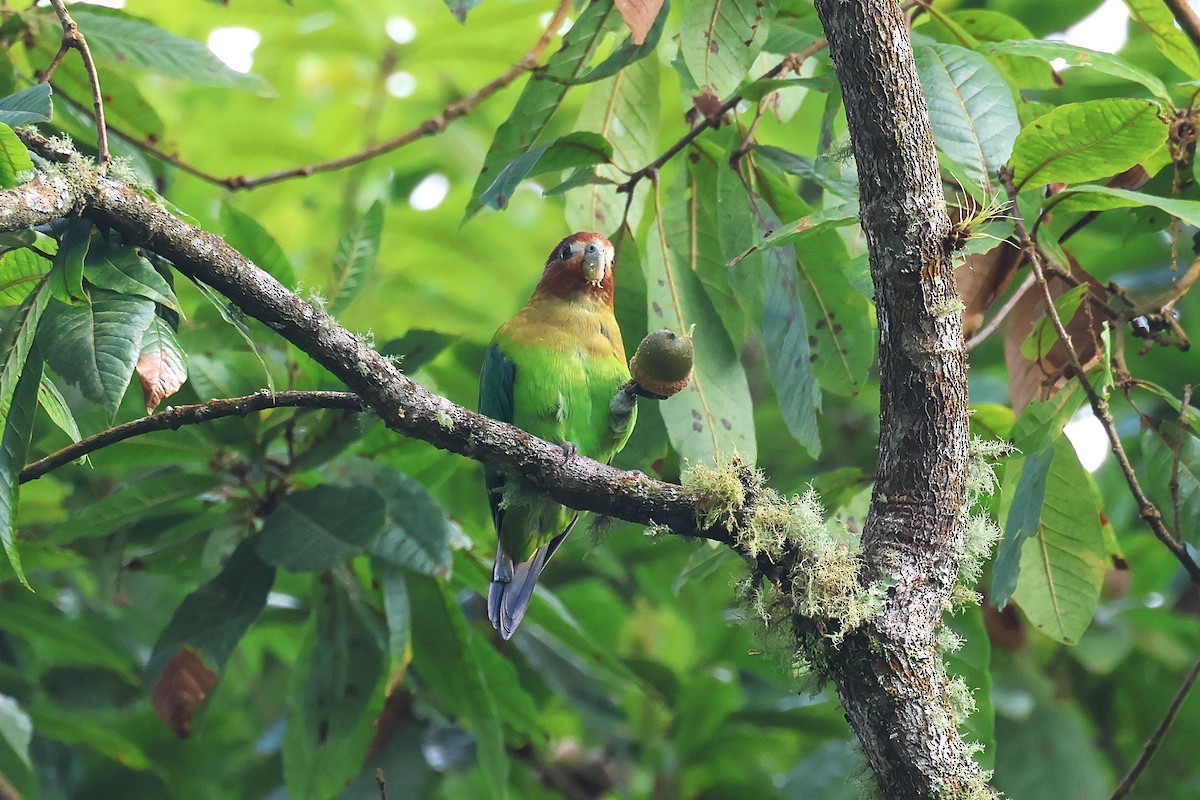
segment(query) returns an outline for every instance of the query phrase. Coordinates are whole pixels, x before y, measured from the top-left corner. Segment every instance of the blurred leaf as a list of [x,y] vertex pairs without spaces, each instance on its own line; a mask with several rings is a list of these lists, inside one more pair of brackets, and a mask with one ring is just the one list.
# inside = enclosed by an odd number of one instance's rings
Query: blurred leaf
[[178,391],[187,380],[187,355],[183,350],[173,329],[160,316],[155,316],[143,337],[141,351],[135,369],[143,389],[147,414],[152,413],[163,400]]
[[20,471],[26,463],[37,407],[37,394],[42,374],[42,361],[35,344],[30,351],[7,407],[3,410],[3,431],[0,437],[0,543],[16,576],[25,587],[31,588],[25,576],[16,542]]
[[94,226],[90,220],[79,218],[68,219],[57,234],[58,248],[53,257],[54,268],[51,274],[50,282],[55,291],[55,297],[65,303],[88,302],[89,298],[83,287],[83,279],[86,257],[91,246],[91,234]]
[[259,222],[227,201],[221,204],[220,221],[222,231],[227,242],[245,256],[289,289],[296,289],[297,283],[294,268],[279,244]]
[[322,800],[338,793],[359,772],[372,737],[374,709],[369,708],[384,671],[385,660],[379,624],[372,611],[338,581],[327,575],[315,582],[312,621],[304,638],[289,692],[291,710],[283,740],[283,773],[289,795],[296,800]]
[[1200,59],[1193,44],[1178,26],[1167,4],[1153,0],[1125,0],[1133,19],[1149,33],[1156,47],[1169,63],[1173,64],[1194,79],[1200,79]]
[[[230,324],[248,346],[260,365],[263,373],[263,378],[269,391],[273,394],[275,390],[274,380],[266,361],[249,327],[242,319],[242,312],[230,302],[204,283],[197,281],[192,281],[195,285],[226,322]],[[196,359],[193,363],[197,363],[200,359]]]
[[650,328],[666,327],[683,334],[694,324],[695,367],[693,379],[687,388],[659,405],[672,445],[681,457],[692,463],[712,463],[720,456],[729,457],[737,453],[753,464],[756,454],[751,400],[746,376],[722,323],[698,278],[677,252],[660,215],[655,221],[643,266],[646,280]]
[[1068,644],[1077,643],[1090,623],[1098,603],[1101,585],[1108,566],[1108,559],[1100,524],[1100,509],[1091,489],[1089,476],[1082,467],[1069,441],[1064,437],[1055,444],[1053,461],[1046,479],[1045,500],[1037,525],[1021,549],[1020,574],[1012,596],[1032,624],[1052,639]]
[[335,316],[341,313],[358,295],[374,270],[380,247],[385,208],[382,201],[376,200],[360,220],[343,233],[335,250],[332,271],[332,282],[329,292],[329,312]]
[[9,128],[37,122],[48,122],[52,115],[51,86],[47,83],[39,83],[0,99],[0,122]]
[[436,331],[416,329],[411,329],[400,338],[391,340],[378,348],[379,353],[390,356],[397,356],[403,359],[399,365],[405,373],[411,375],[430,362],[455,341],[457,337]]
[[984,622],[981,607],[970,605],[945,618],[944,623],[962,639],[963,643],[958,649],[944,654],[948,674],[964,678],[975,702],[975,711],[964,720],[960,720],[960,728],[969,741],[978,742],[984,748],[973,757],[985,769],[991,769],[994,765],[996,744],[995,725],[995,711],[992,701],[991,644]]
[[[6,600],[4,626],[6,636],[19,638],[25,642],[41,668],[52,666],[95,666],[110,671],[131,685],[140,685],[140,667],[133,654],[115,634],[115,628],[90,612],[71,616],[64,614],[45,598],[26,593],[23,598]],[[38,722],[34,728],[44,735],[48,735]],[[47,636],[46,631],[53,631],[54,636]],[[34,710],[31,706],[28,710],[33,716]]]
[[363,486],[344,487],[326,485],[287,495],[263,521],[259,553],[266,563],[295,572],[323,570],[345,562],[369,549],[379,538],[385,523],[385,501],[375,489]]
[[135,66],[171,78],[202,85],[241,89],[258,92],[269,88],[260,76],[235,71],[227,66],[203,43],[173,34],[152,24],[117,11],[79,8],[72,11],[72,15],[87,38],[88,43],[103,68],[106,61]]
[[9,696],[0,694],[0,739],[19,759],[28,768],[32,770],[33,766],[29,755],[29,748],[32,737],[32,725],[29,717],[21,708],[15,699]]
[[109,421],[115,417],[139,357],[143,335],[154,317],[154,303],[144,298],[95,290],[89,303],[70,306],[56,300],[49,303],[39,329],[48,363],[58,375],[78,387],[85,397],[105,408]]
[[465,24],[468,13],[480,4],[483,0],[444,0],[447,7],[453,13],[460,23]]
[[[1046,315],[1039,319],[1021,345],[1020,352],[1023,357],[1034,361],[1041,358],[1061,339],[1050,316]],[[1065,326],[1073,319],[1088,291],[1087,284],[1080,284],[1055,298],[1054,305],[1058,315]]]
[[746,76],[747,71],[765,43],[777,8],[776,0],[683,0],[680,43],[682,59],[700,89],[709,88],[717,97],[724,98],[733,92]]
[[965,48],[947,44],[938,44],[914,48],[916,64],[929,109],[930,120],[938,147],[947,157],[961,168],[972,182],[990,196],[998,169],[1007,162],[1020,127],[1012,92],[999,73],[983,56]]
[[158,717],[181,738],[189,736],[194,713],[207,696],[229,657],[265,605],[275,578],[275,569],[264,563],[257,554],[258,536],[241,541],[218,574],[186,597],[176,609],[170,621],[159,637],[147,668],[149,674],[158,676],[152,692],[152,704]]
[[1104,74],[1138,83],[1147,89],[1157,98],[1167,104],[1174,102],[1161,79],[1115,55],[1064,42],[1033,39],[1035,40],[1004,41],[987,44],[980,49],[986,54],[1035,57],[1048,63],[1062,58],[1070,67],[1091,67]]
[[[22,177],[27,178],[33,174],[34,166],[27,150],[10,126],[4,123],[4,112],[0,110],[0,187],[9,188],[17,186],[21,181]],[[1,110],[4,101],[0,101]]]
[[592,82],[614,76],[627,67],[652,54],[658,45],[669,10],[669,4],[663,0],[614,0],[614,4],[631,30],[631,35],[601,63],[573,82],[577,84]]
[[835,228],[859,224],[859,210],[856,202],[817,211],[799,219],[779,226],[769,231],[765,231],[762,239],[748,250],[733,259],[731,263],[735,265],[752,252],[791,244],[807,236]]
[[634,45],[639,45],[647,44],[651,49],[657,42],[657,37],[649,36],[650,32],[656,21],[661,22],[666,16],[665,8],[667,4],[662,0],[616,0],[616,5],[631,33],[629,41]]
[[500,713],[496,700],[498,687],[492,686],[492,677],[485,672],[468,639],[468,632],[459,609],[448,601],[444,591],[435,578],[413,574],[408,579],[409,594],[414,607],[422,610],[412,618],[413,648],[413,670],[437,692],[438,697],[467,722],[476,737],[479,765],[486,779],[489,796],[500,799],[507,796],[509,765],[505,752]]
[[48,542],[58,544],[72,542],[82,539],[106,536],[120,527],[155,518],[175,509],[197,511],[187,508],[220,483],[219,477],[211,474],[195,475],[168,471],[118,486],[114,491],[97,501],[91,503],[72,516],[69,523],[60,526],[47,537]]
[[[48,375],[43,372],[38,393],[38,401],[53,423],[71,438],[72,442],[77,442],[81,440],[82,436],[72,413],[65,399]],[[86,455],[81,461],[87,459]]]
[[479,198],[485,206],[498,209],[504,209],[522,180],[542,174],[577,167],[608,163],[613,155],[613,147],[599,134],[583,131],[565,135],[548,144],[536,146],[523,153],[507,165]]
[[394,663],[407,664],[411,657],[411,633],[412,611],[403,570],[392,566],[386,566],[381,570],[380,581],[385,615],[387,623],[390,655]]
[[1167,125],[1159,116],[1161,110],[1157,103],[1123,98],[1110,98],[1060,105],[1023,128],[1014,143],[1011,162],[1018,188],[1036,178],[1036,185],[1055,183],[1079,183],[1108,177],[1126,170],[1148,158],[1163,145],[1167,137]]
[[833,160],[801,155],[776,147],[765,145],[755,145],[752,151],[762,155],[788,173],[818,184],[839,198],[848,199],[857,197],[858,191],[857,179],[852,172],[847,176],[843,174],[841,167]]
[[1160,197],[1146,193],[1096,185],[1068,187],[1056,197],[1053,207],[1056,211],[1067,213],[1091,210],[1102,210],[1132,207],[1150,207],[1157,208],[1192,226],[1200,225],[1200,201]]
[[1149,479],[1146,483],[1148,493],[1158,506],[1165,522],[1183,539],[1194,544],[1200,541],[1200,439],[1172,423],[1164,423],[1158,427],[1145,430],[1142,436],[1142,450]]
[[471,217],[483,207],[482,194],[494,181],[493,175],[531,147],[545,128],[568,89],[561,81],[572,81],[583,73],[604,35],[619,18],[610,0],[597,0],[586,5],[564,38],[563,47],[548,59],[546,67],[528,81],[508,119],[500,126],[486,155],[466,209],[466,217]]

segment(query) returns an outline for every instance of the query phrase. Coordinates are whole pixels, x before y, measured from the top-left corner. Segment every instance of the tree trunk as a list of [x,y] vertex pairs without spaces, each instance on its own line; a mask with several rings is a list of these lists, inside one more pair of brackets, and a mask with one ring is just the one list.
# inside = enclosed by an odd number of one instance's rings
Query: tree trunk
[[985,779],[958,733],[947,695],[947,676],[933,638],[956,575],[966,493],[968,403],[962,330],[947,234],[949,225],[926,104],[919,84],[905,18],[896,0],[815,0],[842,90],[860,182],[862,226],[868,243],[880,330],[881,428],[877,480],[863,539],[866,581],[882,579],[889,588],[883,612],[845,641],[833,667],[835,685],[885,797],[890,799],[966,797],[984,794]]

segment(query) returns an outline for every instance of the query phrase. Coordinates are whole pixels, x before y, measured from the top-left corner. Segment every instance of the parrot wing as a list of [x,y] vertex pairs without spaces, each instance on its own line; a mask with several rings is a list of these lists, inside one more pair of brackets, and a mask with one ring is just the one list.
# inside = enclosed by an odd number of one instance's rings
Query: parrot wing
[[[514,418],[513,391],[516,369],[515,364],[500,349],[496,343],[492,343],[486,352],[480,376],[479,412],[493,419],[511,424]],[[500,489],[504,482],[503,475],[498,471],[485,468],[485,482],[496,531],[501,529],[504,513],[500,506]]]

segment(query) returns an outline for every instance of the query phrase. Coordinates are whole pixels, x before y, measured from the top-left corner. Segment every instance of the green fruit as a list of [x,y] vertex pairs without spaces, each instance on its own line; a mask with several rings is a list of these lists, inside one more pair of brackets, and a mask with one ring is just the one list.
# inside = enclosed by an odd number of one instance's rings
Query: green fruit
[[690,382],[694,359],[694,349],[690,329],[687,335],[680,335],[668,329],[661,329],[650,333],[643,339],[629,365],[632,379],[645,394],[656,399],[665,399],[681,391]]

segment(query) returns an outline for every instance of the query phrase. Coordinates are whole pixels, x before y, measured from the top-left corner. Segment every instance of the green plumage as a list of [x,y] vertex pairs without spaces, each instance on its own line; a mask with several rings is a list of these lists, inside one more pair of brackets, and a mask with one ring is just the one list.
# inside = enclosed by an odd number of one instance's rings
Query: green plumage
[[[612,245],[597,234],[576,234],[563,241],[552,255],[540,284],[525,308],[498,330],[485,358],[480,381],[480,412],[511,423],[545,440],[573,446],[578,454],[607,463],[628,440],[637,414],[631,400],[613,402],[629,375],[623,345],[612,307]],[[579,514],[541,495],[522,491],[515,503],[509,491],[505,508],[500,508],[506,475],[488,470],[486,477],[498,540],[498,552],[489,603],[490,618],[507,639],[522,618],[540,571],[574,524]],[[583,278],[591,251],[598,248],[605,272],[599,283]]]

